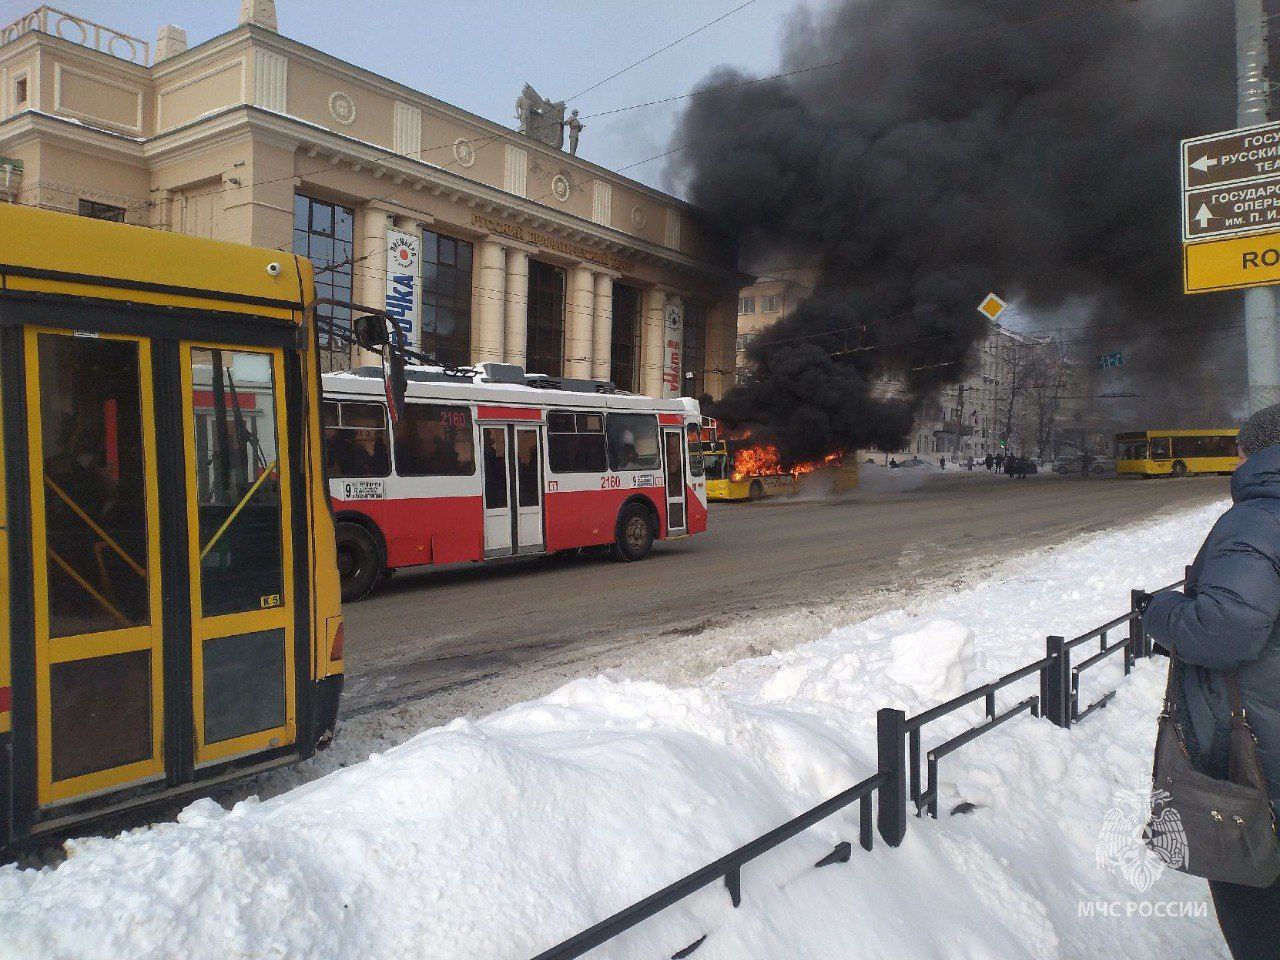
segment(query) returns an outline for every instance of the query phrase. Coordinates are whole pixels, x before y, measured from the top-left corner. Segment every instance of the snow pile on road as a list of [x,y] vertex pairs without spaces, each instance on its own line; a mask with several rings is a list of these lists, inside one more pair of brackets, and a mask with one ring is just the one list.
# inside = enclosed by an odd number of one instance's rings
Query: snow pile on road
[[[578,680],[541,699],[477,720],[459,719],[266,801],[245,800],[226,812],[211,801],[193,803],[176,822],[71,844],[67,862],[40,870],[0,869],[0,958],[268,957],[517,960],[530,957],[874,772],[876,708],[897,705],[911,712],[1043,655],[1045,632],[1073,635],[1126,608],[1129,588],[1175,581],[1222,504],[1016,558],[980,584],[834,630],[821,640],[725,667],[696,688],[606,677]],[[1021,717],[943,761],[941,820],[912,820],[902,847],[854,853],[850,863],[812,868],[840,840],[857,839],[856,807],[795,838],[744,869],[741,909],[716,884],[591,955],[618,959],[666,957],[709,933],[696,958],[1100,958],[1204,958],[1224,956],[1202,881],[1167,873],[1145,893],[1098,865],[1095,854],[1104,818],[1118,792],[1142,787],[1149,770],[1162,663],[1142,663],[1110,705],[1070,733]],[[1085,675],[1082,698],[1090,701],[1118,681],[1118,662]],[[927,728],[926,746],[950,736],[979,717],[980,707]],[[1036,691],[1033,677],[1003,696],[1003,707]],[[969,816],[946,816],[961,799],[978,806]],[[1100,901],[1109,915],[1081,915]]]

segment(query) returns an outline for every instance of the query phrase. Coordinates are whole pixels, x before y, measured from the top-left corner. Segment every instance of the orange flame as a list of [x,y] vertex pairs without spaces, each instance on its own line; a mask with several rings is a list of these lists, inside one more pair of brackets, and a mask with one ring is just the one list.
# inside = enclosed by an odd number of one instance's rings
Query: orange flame
[[783,468],[777,447],[767,444],[759,444],[751,447],[745,447],[736,451],[733,463],[733,479],[740,481],[749,477],[790,475],[797,477],[827,466],[840,466],[843,462],[843,452],[830,453],[820,460],[808,461],[795,464],[788,469]]

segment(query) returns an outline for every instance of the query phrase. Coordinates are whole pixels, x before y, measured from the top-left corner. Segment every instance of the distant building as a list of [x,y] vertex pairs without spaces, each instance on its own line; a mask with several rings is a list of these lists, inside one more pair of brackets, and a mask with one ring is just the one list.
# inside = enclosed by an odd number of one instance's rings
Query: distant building
[[[1096,446],[1096,438],[1080,425],[1088,418],[1089,374],[1069,359],[1057,341],[1025,335],[996,325],[988,337],[976,347],[974,369],[967,377],[940,390],[936,398],[925,402],[903,449],[893,452],[900,458],[916,456],[933,461],[944,455],[950,462],[983,459],[988,454],[1013,453],[1047,458]],[[876,386],[882,396],[897,396],[904,388],[900,375],[890,375]]]
[[735,368],[739,373],[747,369],[746,350],[753,339],[761,332],[789,314],[812,292],[816,278],[816,271],[803,269],[775,272],[761,277],[754,283],[740,290],[737,311],[737,335],[735,355]]
[[[503,360],[554,376],[611,379],[624,389],[655,395],[720,395],[730,378],[735,352],[737,291],[746,278],[736,270],[736,252],[703,229],[701,211],[669,195],[279,33],[274,0],[244,0],[235,28],[189,48],[185,30],[165,25],[154,44],[44,5],[0,29],[0,200],[296,252],[316,262],[321,296],[399,313],[408,343],[456,364]],[[324,345],[326,368],[350,366],[352,352],[339,337]],[[422,55],[395,35],[395,20],[387,20],[388,58]],[[350,320],[348,309],[322,306],[339,330]],[[307,3],[297,2],[297,16],[309,16]],[[221,0],[232,19],[235,0]]]

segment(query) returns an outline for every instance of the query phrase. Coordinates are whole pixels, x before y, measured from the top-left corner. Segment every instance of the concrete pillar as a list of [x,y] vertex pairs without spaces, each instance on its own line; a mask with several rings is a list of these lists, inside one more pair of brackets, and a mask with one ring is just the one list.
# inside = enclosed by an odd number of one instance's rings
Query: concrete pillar
[[495,239],[485,238],[477,241],[474,246],[475,275],[472,346],[473,363],[502,362],[504,358],[504,334],[506,303],[506,250]]
[[643,299],[640,359],[640,392],[651,397],[660,397],[662,393],[663,352],[664,348],[664,315],[666,292],[658,287],[644,290]]
[[[387,231],[392,221],[392,215],[387,211],[367,205],[360,214],[359,231],[359,246],[355,254],[362,260],[354,269],[355,295],[356,301],[367,306],[379,308],[384,306],[387,292]],[[378,356],[372,352],[353,348],[355,354],[354,361],[355,365],[367,365],[380,363]]]
[[571,269],[569,279],[569,294],[565,327],[564,376],[587,379],[591,377],[593,367],[592,358],[593,326],[595,302],[595,278],[591,269],[582,263]]
[[529,253],[523,248],[511,247],[507,250],[506,273],[505,319],[505,361],[523,367],[527,360]]
[[612,358],[613,290],[613,277],[606,273],[596,273],[595,278],[595,303],[593,332],[592,377],[598,380],[610,380]]

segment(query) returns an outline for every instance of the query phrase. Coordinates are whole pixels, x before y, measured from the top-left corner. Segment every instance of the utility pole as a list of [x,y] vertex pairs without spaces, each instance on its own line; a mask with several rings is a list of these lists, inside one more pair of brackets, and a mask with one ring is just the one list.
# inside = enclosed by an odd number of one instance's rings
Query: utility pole
[[962,380],[958,387],[958,404],[956,416],[956,444],[955,451],[957,464],[959,464],[962,445],[962,440],[964,428],[963,418],[964,416],[966,383]]
[[[1280,346],[1277,339],[1276,299],[1273,287],[1265,286],[1245,290],[1244,309],[1248,387],[1247,408],[1251,412],[1280,401]],[[1265,123],[1270,119],[1270,99],[1266,24],[1262,0],[1235,0],[1238,92],[1237,124],[1243,126]]]

